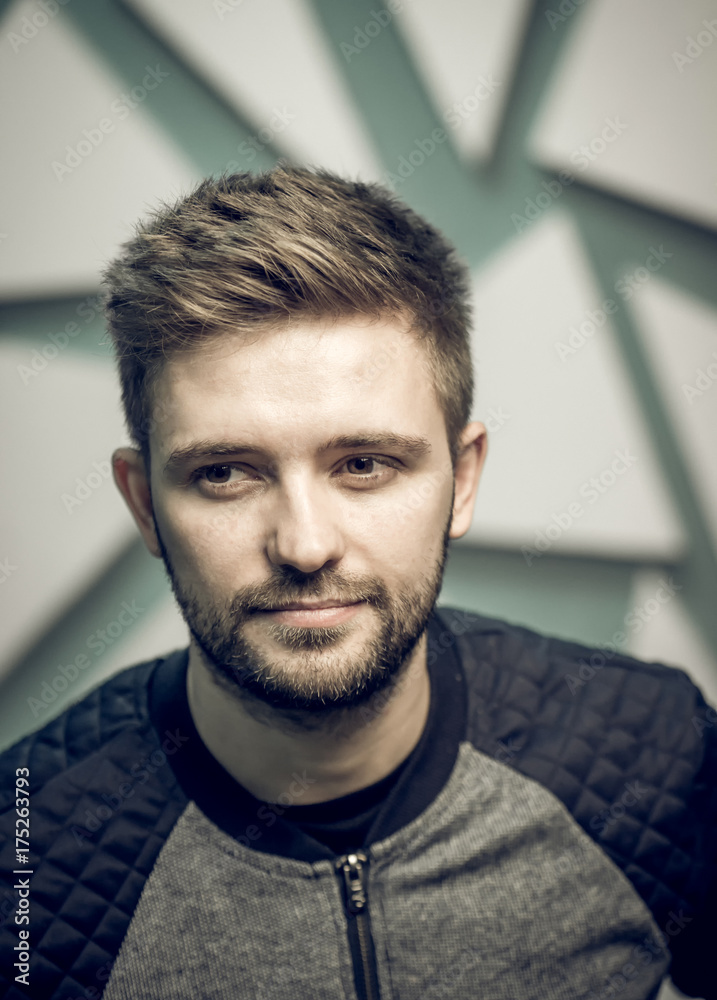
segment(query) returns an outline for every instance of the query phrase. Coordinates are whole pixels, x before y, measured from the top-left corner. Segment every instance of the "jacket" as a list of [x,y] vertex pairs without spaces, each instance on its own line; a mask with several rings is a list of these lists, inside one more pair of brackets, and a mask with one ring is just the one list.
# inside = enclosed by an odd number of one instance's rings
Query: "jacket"
[[[687,995],[717,998],[717,977],[711,970],[717,876],[717,717],[683,671],[553,638],[455,609],[439,608],[427,630],[431,701],[427,728],[361,845],[339,857],[243,789],[210,755],[194,728],[185,693],[187,650],[124,671],[2,755],[2,906],[0,995],[10,998],[292,998],[442,998],[636,1000],[655,997],[666,972]],[[18,803],[29,798],[29,851],[16,846]],[[298,797],[309,776],[296,772],[290,794]]]

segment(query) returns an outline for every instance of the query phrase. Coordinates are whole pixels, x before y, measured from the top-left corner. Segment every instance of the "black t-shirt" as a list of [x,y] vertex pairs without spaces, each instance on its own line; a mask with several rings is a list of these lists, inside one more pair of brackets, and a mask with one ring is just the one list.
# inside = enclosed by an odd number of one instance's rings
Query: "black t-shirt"
[[314,804],[285,807],[283,818],[299,827],[304,833],[325,844],[339,855],[361,847],[384,801],[411,759],[412,753],[388,775],[372,785],[336,799]]
[[171,768],[186,795],[210,820],[241,843],[260,851],[311,862],[367,847],[401,829],[427,808],[447,781],[456,760],[459,744],[465,733],[467,700],[464,675],[453,643],[444,642],[448,631],[434,615],[428,625],[428,668],[431,692],[427,724],[414,750],[391,774],[369,787],[328,802],[301,806],[270,805],[257,799],[239,784],[213,757],[197,733],[188,704],[186,689],[187,653],[164,659],[152,676],[149,693],[149,707],[152,724],[159,733],[181,732],[185,738],[180,752],[170,758]]

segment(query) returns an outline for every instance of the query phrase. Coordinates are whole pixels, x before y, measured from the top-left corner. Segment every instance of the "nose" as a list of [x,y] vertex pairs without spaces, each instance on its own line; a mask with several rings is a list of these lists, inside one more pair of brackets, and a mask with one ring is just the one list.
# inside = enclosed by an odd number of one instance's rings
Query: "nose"
[[329,491],[305,482],[300,483],[295,480],[284,485],[277,500],[267,542],[267,555],[272,564],[279,566],[288,565],[305,573],[311,573],[340,560],[345,550],[344,538],[339,526],[336,499],[331,497]]

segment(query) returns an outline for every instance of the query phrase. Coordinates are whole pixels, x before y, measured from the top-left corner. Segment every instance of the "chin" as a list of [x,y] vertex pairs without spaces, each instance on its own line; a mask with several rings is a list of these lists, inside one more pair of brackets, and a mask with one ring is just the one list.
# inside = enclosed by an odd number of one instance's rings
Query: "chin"
[[[216,657],[217,650],[203,649],[205,663],[219,684],[235,697],[285,712],[315,713],[319,715],[359,708],[395,684],[404,672],[420,636],[411,637],[398,648],[388,648],[380,635],[364,640],[357,649],[349,640],[354,630],[346,625],[330,629],[289,628],[289,642],[256,645],[244,637],[239,638],[231,656]],[[277,649],[277,645],[284,647],[284,656]]]

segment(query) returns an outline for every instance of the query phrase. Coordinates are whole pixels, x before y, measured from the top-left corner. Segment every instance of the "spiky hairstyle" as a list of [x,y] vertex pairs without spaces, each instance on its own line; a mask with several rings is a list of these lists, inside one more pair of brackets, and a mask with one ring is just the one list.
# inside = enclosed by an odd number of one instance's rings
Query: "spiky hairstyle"
[[473,384],[469,340],[470,313],[466,270],[444,236],[380,185],[348,181],[323,170],[281,166],[263,174],[239,173],[203,181],[190,195],[163,207],[137,226],[135,234],[105,271],[107,319],[118,361],[123,403],[130,434],[146,455],[152,422],[151,383],[167,358],[229,332],[251,333],[303,320],[366,317],[401,319],[423,344],[445,422],[451,455],[455,459],[459,435],[470,415]]

